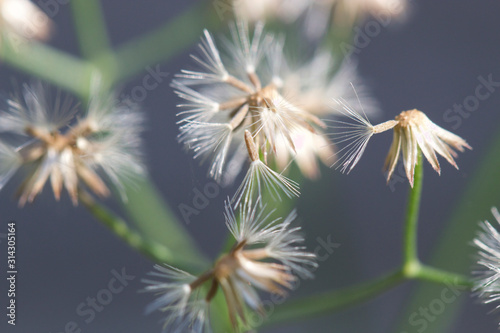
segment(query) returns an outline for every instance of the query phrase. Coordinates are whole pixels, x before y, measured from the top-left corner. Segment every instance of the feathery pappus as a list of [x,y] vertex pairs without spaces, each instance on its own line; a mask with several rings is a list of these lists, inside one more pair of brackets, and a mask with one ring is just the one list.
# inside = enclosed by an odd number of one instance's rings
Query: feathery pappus
[[[144,117],[136,105],[126,101],[118,102],[111,96],[100,96],[96,93],[89,103],[88,109],[83,111],[74,104],[70,97],[62,98],[60,92],[52,102],[47,86],[39,82],[31,84],[24,84],[20,93],[8,99],[6,109],[0,111],[0,182],[0,190],[20,168],[27,175],[18,191],[20,206],[33,201],[49,181],[55,197],[58,201],[64,186],[74,204],[78,203],[78,191],[88,190],[101,197],[110,196],[107,180],[124,196],[123,182],[145,172],[140,157],[141,137]],[[15,145],[9,141],[22,142]]]
[[225,216],[226,224],[236,242],[230,251],[219,258],[211,269],[197,277],[168,265],[155,265],[156,271],[149,274],[157,278],[143,280],[147,285],[144,291],[156,293],[157,299],[145,309],[149,313],[158,310],[167,313],[164,322],[165,332],[210,332],[209,306],[219,289],[223,291],[231,322],[235,329],[243,327],[251,328],[252,324],[247,313],[249,309],[264,315],[264,310],[258,290],[284,296],[298,278],[313,278],[312,270],[317,267],[314,254],[307,252],[301,244],[304,240],[299,232],[301,228],[291,226],[297,215],[294,211],[282,221],[280,218],[272,219],[273,211],[267,212],[266,207],[260,208],[257,200],[254,206],[241,206],[238,218],[229,201],[226,201]]
[[[222,41],[222,53],[209,31],[205,31],[202,41],[199,45],[199,54],[191,56],[195,64],[195,69],[181,71],[171,85],[183,102],[177,106],[183,110],[178,113],[180,129],[179,140],[196,158],[209,163],[209,176],[222,183],[231,183],[239,170],[228,170],[227,166],[241,166],[250,158],[251,164],[246,179],[260,179],[266,187],[281,188],[286,196],[291,197],[299,194],[298,185],[281,174],[294,160],[304,175],[311,178],[319,177],[318,159],[328,165],[332,163],[333,149],[324,132],[326,124],[318,117],[328,115],[327,95],[340,96],[348,90],[342,88],[339,80],[355,77],[355,70],[346,66],[339,76],[329,75],[334,64],[330,56],[321,51],[302,66],[290,66],[284,55],[284,38],[265,32],[263,24],[257,22],[252,32],[245,21],[237,21],[230,25],[231,37]],[[297,74],[306,72],[307,76],[300,78]],[[248,188],[241,188],[239,192],[246,192]],[[328,67],[317,68],[318,63]],[[279,170],[270,170],[275,164]]]
[[500,214],[497,208],[493,207],[491,211],[497,224],[493,225],[490,222],[486,221],[480,223],[481,229],[473,240],[473,244],[477,250],[477,267],[473,272],[475,276],[473,289],[477,297],[485,304],[496,304],[495,310],[499,310],[500,292],[500,234],[497,229],[500,222]]
[[359,161],[370,139],[373,135],[393,129],[393,140],[383,168],[387,175],[387,182],[390,180],[401,154],[405,170],[411,186],[413,186],[415,165],[417,164],[419,151],[423,154],[434,170],[440,174],[441,168],[436,155],[442,155],[452,166],[459,169],[454,159],[458,157],[457,151],[464,152],[465,148],[472,149],[464,139],[440,127],[434,123],[422,112],[415,109],[401,112],[394,120],[390,120],[374,126],[369,121],[365,114],[360,114],[348,104],[341,100],[335,101],[340,107],[340,111],[353,122],[337,120],[332,128],[336,130],[332,135],[334,143],[344,145],[337,153],[339,157],[335,165],[343,172],[350,172]]

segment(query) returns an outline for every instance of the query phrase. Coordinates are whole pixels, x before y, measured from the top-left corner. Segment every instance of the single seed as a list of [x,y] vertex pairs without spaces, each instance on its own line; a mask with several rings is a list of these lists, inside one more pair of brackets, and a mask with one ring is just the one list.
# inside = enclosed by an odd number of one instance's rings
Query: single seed
[[253,138],[249,131],[247,130],[245,130],[245,141],[249,156],[253,163],[254,162],[260,159],[259,158],[259,157],[257,149],[253,140]]
[[372,130],[374,134],[376,134],[384,132],[390,129],[391,129],[398,124],[398,121],[394,120],[390,120],[372,127]]

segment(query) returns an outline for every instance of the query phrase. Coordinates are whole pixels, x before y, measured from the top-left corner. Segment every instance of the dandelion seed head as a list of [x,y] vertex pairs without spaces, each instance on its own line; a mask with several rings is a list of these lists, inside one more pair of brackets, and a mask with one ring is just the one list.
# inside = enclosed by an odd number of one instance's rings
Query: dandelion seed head
[[[53,21],[37,6],[32,1],[26,0],[0,0],[0,26],[1,24],[3,34],[10,34],[14,33],[19,37],[30,39],[45,40],[49,38],[53,30]],[[12,38],[14,36],[8,36]]]
[[[144,173],[144,167],[140,161],[141,141],[140,137],[143,127],[143,117],[137,108],[128,103],[119,103],[111,97],[95,97],[86,112],[78,114],[78,108],[70,98],[62,98],[59,92],[52,104],[47,87],[38,82],[31,85],[24,85],[22,95],[15,96],[9,101],[7,110],[0,112],[0,132],[13,134],[24,138],[25,143],[15,149],[16,163],[7,164],[10,171],[1,171],[3,183],[13,174],[15,168],[25,167],[29,170],[27,178],[19,190],[20,195],[19,202],[21,206],[34,200],[37,195],[41,193],[46,183],[50,182],[55,198],[59,200],[62,188],[66,189],[74,204],[78,204],[78,192],[88,189],[100,197],[107,197],[110,193],[106,181],[111,182],[125,199],[124,183]],[[4,149],[2,159],[14,160],[12,153],[6,154]]]
[[472,149],[464,139],[436,125],[422,112],[415,109],[401,112],[395,119],[384,122],[374,126],[370,123],[365,114],[361,114],[341,100],[336,102],[342,106],[342,113],[350,119],[350,121],[334,120],[332,127],[334,131],[331,135],[335,144],[345,144],[336,153],[339,157],[334,165],[341,168],[342,172],[346,171],[350,172],[359,161],[371,137],[375,134],[382,133],[393,128],[393,140],[383,168],[387,174],[387,183],[390,180],[398,161],[400,155],[402,155],[406,174],[411,186],[413,186],[414,171],[419,151],[420,150],[436,172],[440,173],[440,166],[436,155],[441,155],[452,165],[458,169],[454,159],[458,156],[456,151],[464,152],[465,148]]
[[400,152],[403,157],[403,163],[405,168],[406,174],[411,186],[413,186],[414,169],[417,162],[418,151],[420,150],[436,172],[440,173],[441,169],[436,155],[440,155],[446,159],[451,165],[458,169],[458,167],[454,159],[457,157],[455,150],[463,152],[465,148],[472,149],[465,140],[454,134],[436,125],[422,112],[415,109],[413,110],[405,111],[395,117],[394,135],[393,142],[389,151],[384,168],[387,173],[387,181],[389,181],[399,158]]
[[[316,267],[315,255],[306,251],[301,244],[304,240],[299,233],[300,227],[290,227],[297,216],[295,210],[284,220],[271,218],[274,211],[267,212],[266,207],[261,207],[260,203],[261,197],[252,205],[241,205],[238,220],[230,202],[226,201],[226,224],[237,241],[231,252],[219,259],[214,267],[214,274],[221,283],[222,288],[229,306],[231,320],[233,324],[239,321],[245,322],[245,316],[243,312],[237,310],[243,308],[242,302],[246,303],[249,307],[255,310],[262,307],[260,298],[253,288],[272,293],[279,294],[284,296],[297,278],[295,273],[305,278],[313,278],[311,268]],[[246,286],[248,286],[237,291],[234,286]]]
[[155,270],[149,274],[157,279],[144,279],[141,281],[147,285],[142,291],[154,293],[157,297],[146,309],[146,315],[159,310],[167,314],[163,320],[163,326],[164,332],[194,332],[199,333],[206,332],[210,332],[208,308],[208,303],[204,300],[200,298],[191,285],[195,282],[197,278],[186,272],[168,265],[155,265]]
[[[498,225],[494,226],[488,221],[480,222],[480,230],[473,241],[473,244],[477,250],[476,258],[477,268],[473,271],[474,277],[474,285],[473,289],[477,297],[485,304],[495,304],[495,310],[499,309],[498,301],[500,300],[500,234],[497,229]],[[500,224],[500,214],[494,206],[491,210],[496,222]]]
[[249,309],[263,313],[263,304],[259,292],[266,292],[285,296],[298,278],[313,278],[312,270],[316,267],[315,254],[307,252],[303,244],[304,238],[299,233],[300,227],[290,227],[297,215],[294,210],[284,221],[271,215],[275,212],[267,210],[259,204],[262,200],[259,196],[253,205],[239,206],[239,212],[235,211],[229,199],[225,203],[225,217],[226,225],[236,241],[231,250],[220,257],[210,270],[196,277],[190,274],[170,266],[155,266],[155,271],[149,274],[156,278],[143,280],[147,285],[144,291],[156,293],[157,297],[147,308],[147,312],[161,311],[166,313],[165,324],[169,332],[183,332],[191,330],[198,332],[207,332],[211,329],[208,324],[208,312],[211,301],[220,289],[224,295],[230,320],[235,329],[251,325],[247,317]]
[[77,106],[69,96],[62,98],[59,92],[55,98],[55,102],[51,103],[51,97],[48,91],[48,87],[39,81],[36,81],[30,84],[23,84],[20,91],[16,92],[13,96],[6,101],[6,107],[2,112],[0,119],[0,132],[7,132],[23,136],[27,136],[26,129],[31,128],[37,131],[48,134],[55,131],[64,130],[71,124],[77,112]]
[[[259,194],[266,188],[272,189],[273,197],[279,199],[284,192],[285,196],[297,195],[296,185],[277,172],[270,169],[268,163],[273,163],[278,154],[277,149],[287,150],[287,154],[281,154],[281,162],[287,157],[291,163],[296,153],[295,140],[299,140],[299,133],[306,131],[319,136],[324,124],[319,118],[295,105],[286,94],[283,74],[286,63],[283,52],[284,39],[266,32],[262,23],[256,23],[251,30],[248,23],[244,21],[237,21],[230,25],[230,38],[222,39],[223,52],[219,52],[218,46],[212,36],[206,31],[199,47],[199,54],[192,57],[198,68],[191,70],[183,70],[172,83],[177,95],[184,100],[179,106],[182,110],[178,114],[180,127],[179,142],[201,162],[209,164],[208,175],[218,181],[226,183],[237,175],[239,170],[228,171],[227,165],[242,166],[239,150],[249,145],[245,138],[247,130],[251,135],[255,148],[249,156],[250,167],[244,182],[238,193],[248,193],[244,200],[251,200],[250,195]],[[308,174],[317,174],[316,158],[306,157],[312,155],[304,153],[301,162]],[[316,157],[317,150],[310,145],[303,145],[303,150],[310,148],[310,152]],[[226,173],[232,174],[225,178]],[[310,171],[314,167],[316,172]]]

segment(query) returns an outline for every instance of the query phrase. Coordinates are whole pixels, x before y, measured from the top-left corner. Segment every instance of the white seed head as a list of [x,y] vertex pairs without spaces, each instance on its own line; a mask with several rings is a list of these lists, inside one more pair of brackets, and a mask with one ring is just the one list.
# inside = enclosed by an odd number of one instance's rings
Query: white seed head
[[[494,226],[487,221],[479,223],[481,228],[472,244],[477,248],[477,267],[473,273],[475,275],[474,286],[475,293],[481,300],[484,304],[496,304],[496,309],[500,308],[498,304],[500,297],[500,234],[497,229],[498,225]],[[500,214],[496,208],[492,208],[492,213],[497,223],[500,223]]]
[[208,304],[205,300],[198,298],[199,294],[192,289],[191,285],[197,278],[186,272],[168,265],[155,265],[156,270],[148,274],[156,278],[155,280],[143,279],[142,282],[148,285],[142,291],[155,293],[157,297],[146,309],[146,315],[159,310],[166,313],[163,323],[164,332],[189,332],[202,333],[211,332],[210,328],[208,310]]
[[271,218],[273,211],[266,213],[265,207],[261,208],[259,203],[262,199],[258,198],[254,205],[240,206],[239,221],[236,216],[228,200],[226,204],[226,224],[237,241],[231,252],[220,258],[215,265],[214,274],[223,290],[228,305],[231,322],[235,325],[240,321],[246,325],[246,318],[244,310],[244,304],[257,311],[262,311],[262,303],[256,289],[285,296],[288,289],[292,289],[292,283],[297,279],[296,274],[303,278],[313,278],[311,270],[317,266],[314,254],[307,252],[301,244],[304,240],[298,233],[299,227],[291,228],[290,225],[296,217],[295,210],[283,221]]
[[31,1],[27,0],[0,0],[0,22],[2,33],[15,33],[16,35],[26,39],[32,39],[45,40],[49,38],[53,29],[53,21],[38,7]]
[[15,150],[16,155],[12,155],[12,149],[7,149],[7,143],[2,143],[0,158],[7,161],[0,173],[4,184],[12,174],[14,168],[26,166],[29,171],[27,179],[20,188],[20,205],[33,201],[49,180],[56,199],[60,198],[62,187],[66,189],[75,205],[78,201],[78,192],[86,188],[102,197],[108,196],[110,192],[104,180],[110,181],[121,193],[125,200],[123,183],[143,173],[144,169],[140,160],[140,136],[143,126],[143,117],[137,108],[130,103],[118,102],[111,97],[93,97],[87,111],[78,113],[77,106],[68,98],[62,99],[59,92],[55,101],[51,101],[48,89],[39,83],[23,86],[22,96],[16,96],[8,101],[8,109],[0,112],[0,132],[12,134],[25,142]]
[[391,124],[394,129],[394,138],[386,160],[384,168],[387,173],[387,181],[389,181],[394,170],[401,152],[407,177],[411,186],[413,186],[414,176],[414,170],[417,163],[418,150],[420,150],[436,172],[440,173],[440,166],[436,154],[440,155],[446,159],[451,165],[458,169],[458,167],[454,160],[457,156],[455,150],[463,152],[465,148],[472,149],[465,140],[454,134],[436,125],[422,112],[415,109],[400,113]]
[[[282,171],[286,168],[296,155],[296,142],[305,131],[318,136],[319,140],[310,139],[309,142],[325,140],[321,133],[324,123],[313,114],[295,105],[285,93],[286,82],[283,77],[286,65],[283,50],[284,39],[265,32],[263,24],[257,23],[251,31],[247,22],[238,21],[230,26],[231,38],[223,40],[224,53],[220,52],[212,36],[206,31],[199,47],[199,54],[192,57],[199,69],[191,70],[183,70],[172,84],[178,96],[185,101],[178,106],[183,110],[177,115],[181,116],[179,141],[202,162],[209,162],[209,176],[226,184],[236,177],[242,165],[240,150],[248,149],[251,166],[244,183],[240,188],[239,193],[256,191],[259,195],[264,186],[272,188],[274,198],[280,198],[276,190],[283,191],[288,196],[297,194],[296,186],[281,175],[270,169],[267,164],[274,161],[280,155]],[[320,152],[311,145],[301,145],[302,149],[311,151],[302,153],[301,168],[308,175],[319,174],[315,156],[324,159]],[[245,137],[248,130],[254,142],[250,144]],[[287,153],[277,152],[278,147]],[[287,165],[283,164],[283,159],[288,159]],[[230,171],[227,165],[233,166]]]
[[211,159],[209,174],[212,178],[217,180],[221,177],[228,153],[230,147],[232,143],[233,133],[232,127],[226,123],[213,123],[195,122],[193,121],[181,127],[181,132],[178,137],[179,141],[184,144],[187,148],[193,150],[195,159],[199,158],[203,161],[207,159]]
[[236,331],[241,325],[248,326],[247,315],[248,308],[263,313],[263,305],[257,290],[286,296],[287,290],[292,289],[292,283],[297,280],[297,275],[302,278],[312,278],[312,269],[316,268],[315,255],[306,251],[302,244],[304,240],[299,233],[300,227],[290,227],[296,216],[295,210],[282,222],[280,218],[272,218],[273,211],[267,212],[259,203],[262,199],[258,197],[254,205],[241,206],[237,216],[228,198],[225,204],[225,213],[226,225],[237,241],[230,251],[219,258],[211,269],[197,277],[168,265],[155,267],[156,271],[149,274],[161,279],[143,281],[149,285],[144,290],[158,294],[158,298],[147,307],[147,312],[158,310],[166,312],[165,326],[168,332],[184,332],[192,330],[196,332],[208,332],[208,307],[218,290],[222,290],[226,301],[231,322]]
[[393,128],[393,141],[386,159],[384,169],[387,173],[387,181],[388,183],[399,159],[402,154],[406,174],[411,186],[413,186],[414,169],[417,163],[418,151],[420,150],[432,166],[436,172],[440,173],[440,166],[436,155],[441,155],[451,164],[458,169],[454,159],[458,156],[455,150],[462,152],[466,149],[472,149],[464,139],[436,125],[422,112],[415,109],[402,112],[392,120],[387,121],[374,126],[370,123],[365,114],[361,115],[343,101],[336,101],[342,107],[342,111],[352,122],[336,120],[332,122],[336,125],[330,127],[335,131],[330,135],[335,139],[331,140],[337,145],[345,144],[336,154],[340,156],[335,164],[343,171],[350,172],[360,159],[371,137],[375,134],[382,133]]

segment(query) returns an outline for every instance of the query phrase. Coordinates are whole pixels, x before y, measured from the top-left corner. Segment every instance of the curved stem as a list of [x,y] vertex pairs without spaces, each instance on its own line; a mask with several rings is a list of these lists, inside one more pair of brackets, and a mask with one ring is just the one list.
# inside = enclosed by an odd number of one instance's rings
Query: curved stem
[[[486,218],[491,207],[497,205],[500,194],[500,175],[497,170],[500,163],[500,131],[491,138],[492,142],[487,148],[483,148],[486,153],[480,157],[479,166],[472,175],[470,170],[465,171],[469,178],[467,187],[459,200],[454,206],[453,212],[443,230],[439,243],[434,250],[430,261],[432,265],[463,274],[468,274],[473,261],[473,256],[475,249],[471,246],[466,246],[471,240],[477,229],[477,221]],[[428,304],[440,290],[440,286],[429,284],[422,284],[415,289],[410,296],[400,315],[402,319],[395,324],[394,332],[408,331],[415,329],[408,324],[408,318],[418,307]],[[436,317],[435,321],[429,323],[427,331],[437,332],[448,326],[455,319],[463,304],[464,296],[453,303],[448,305],[441,315]]]
[[414,172],[414,182],[413,187],[409,189],[408,203],[407,203],[403,243],[403,266],[408,276],[411,276],[419,267],[417,240],[418,230],[418,219],[421,199],[423,178],[423,161],[421,152],[419,150],[417,161]]
[[296,321],[327,313],[359,303],[376,296],[398,285],[404,281],[405,277],[402,270],[398,270],[375,280],[336,291],[332,291],[313,296],[305,297],[298,300],[292,301],[277,308],[275,312],[270,315],[268,320],[265,325],[275,325],[284,322]]
[[466,277],[453,273],[420,264],[418,257],[417,237],[418,231],[418,220],[422,190],[423,176],[423,155],[419,152],[414,174],[414,184],[410,189],[406,211],[403,244],[403,261],[401,269],[378,279],[362,284],[335,291],[330,292],[293,301],[277,309],[275,313],[271,314],[270,318],[266,325],[272,325],[284,322],[299,320],[334,311],[369,299],[405,281],[414,279],[448,285],[451,284],[458,287],[462,287],[467,290],[471,288],[471,283]]
[[170,249],[156,242],[145,240],[140,234],[135,231],[131,230],[125,221],[94,201],[92,197],[88,194],[81,192],[78,197],[82,203],[95,218],[101,222],[126,243],[134,249],[144,254],[157,263],[167,263],[182,268],[192,268],[201,266],[201,258],[192,258],[183,256],[182,249]]

